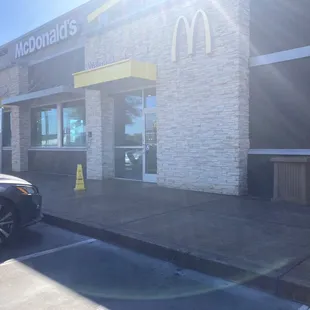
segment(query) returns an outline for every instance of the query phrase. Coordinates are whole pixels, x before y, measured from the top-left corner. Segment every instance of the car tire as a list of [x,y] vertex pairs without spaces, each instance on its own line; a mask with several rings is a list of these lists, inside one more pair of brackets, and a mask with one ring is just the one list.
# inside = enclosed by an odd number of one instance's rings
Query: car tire
[[13,237],[14,238],[17,227],[17,217],[16,212],[12,203],[6,199],[0,198],[0,246],[7,244],[12,241]]

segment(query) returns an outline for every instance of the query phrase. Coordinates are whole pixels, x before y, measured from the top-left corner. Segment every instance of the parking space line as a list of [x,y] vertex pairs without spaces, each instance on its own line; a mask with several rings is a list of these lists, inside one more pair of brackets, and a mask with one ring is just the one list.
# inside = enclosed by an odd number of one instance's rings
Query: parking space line
[[3,263],[0,263],[0,267],[15,263],[16,262],[20,262],[34,258],[43,256],[51,254],[62,251],[68,249],[92,243],[98,240],[94,239],[88,239],[82,241],[67,245],[58,247],[51,249],[23,256],[19,257],[15,259],[11,259]]

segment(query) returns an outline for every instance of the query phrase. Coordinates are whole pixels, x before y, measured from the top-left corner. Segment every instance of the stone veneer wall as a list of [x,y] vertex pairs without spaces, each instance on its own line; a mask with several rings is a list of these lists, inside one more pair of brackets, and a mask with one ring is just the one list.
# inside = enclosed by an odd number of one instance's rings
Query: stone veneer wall
[[[87,89],[85,92],[86,123],[87,132],[87,178],[90,179],[100,180],[103,179],[103,106],[102,102],[101,93],[99,90],[93,90]],[[90,132],[91,138],[88,134]]]
[[87,179],[100,179],[114,177],[114,103],[112,98],[104,95],[98,90],[86,90],[85,102],[86,108],[86,120],[87,132],[91,133],[91,137],[87,136]]
[[[12,171],[23,171],[28,169],[28,151],[30,140],[30,106],[13,106],[9,108],[12,113]],[[0,97],[10,97],[25,93],[28,91],[28,68],[21,66],[12,66],[0,71]]]
[[28,84],[28,71],[27,67],[17,66],[11,66],[4,69],[0,70],[0,97],[3,98],[8,97],[15,96],[19,94],[27,92]]
[[[158,184],[165,186],[228,194],[242,194],[246,189],[247,154],[249,146],[248,117],[249,119],[248,96],[249,27],[249,0],[198,0],[196,1],[173,1],[159,9],[114,28],[107,29],[99,35],[89,38],[86,45],[86,65],[91,61],[101,60],[113,56],[115,62],[123,58],[122,52],[126,47],[132,58],[156,64],[158,69],[157,85],[158,147]],[[171,61],[171,46],[174,27],[179,16],[184,15],[190,23],[197,9],[203,9],[209,17],[212,36],[212,53],[206,56],[204,48],[204,31],[201,20],[198,23],[195,36],[195,55],[187,56],[187,45],[184,36],[184,26],[180,26],[180,39],[178,45],[178,58],[176,62]],[[87,105],[92,107],[93,122],[87,121],[88,130],[93,129],[93,141],[99,141],[88,153],[88,171],[95,173],[95,177],[101,177],[102,158],[106,154],[101,154],[103,137],[101,131],[103,127],[102,109],[108,109],[108,105],[98,105],[99,96],[93,99],[88,97]],[[109,163],[112,172],[112,159]],[[94,123],[94,119],[102,124]],[[109,133],[104,133],[106,139]]]

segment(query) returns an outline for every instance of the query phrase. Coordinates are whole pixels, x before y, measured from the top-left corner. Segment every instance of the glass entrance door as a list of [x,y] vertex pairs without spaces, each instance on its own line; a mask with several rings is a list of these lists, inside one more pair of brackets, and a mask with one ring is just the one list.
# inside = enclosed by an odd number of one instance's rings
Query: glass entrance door
[[148,89],[119,94],[115,96],[114,100],[115,146],[115,177],[118,178],[133,180],[142,180],[146,182],[157,182],[157,137],[156,114],[156,93],[155,89]]
[[115,177],[118,178],[133,180],[138,180],[142,181],[143,177],[143,140],[144,124],[143,103],[142,90],[125,93],[122,93],[115,96],[114,101],[115,99],[114,112],[115,116],[114,120],[115,124]]
[[148,182],[157,182],[157,128],[156,105],[156,98],[155,89],[148,89],[144,91],[144,129],[143,146],[144,150],[143,163],[143,181]]

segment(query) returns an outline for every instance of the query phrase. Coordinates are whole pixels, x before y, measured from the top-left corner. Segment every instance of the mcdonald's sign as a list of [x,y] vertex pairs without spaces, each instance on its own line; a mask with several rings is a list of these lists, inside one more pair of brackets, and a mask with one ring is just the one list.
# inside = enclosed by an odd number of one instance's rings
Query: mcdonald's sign
[[201,16],[203,20],[204,25],[205,37],[205,51],[208,55],[211,51],[211,36],[209,20],[207,14],[203,10],[199,9],[195,14],[190,24],[188,20],[185,16],[180,16],[176,22],[173,34],[172,45],[171,55],[173,63],[177,61],[177,39],[180,26],[183,21],[185,28],[186,32],[187,40],[188,55],[192,55],[194,52],[194,35],[197,23],[198,17]]

